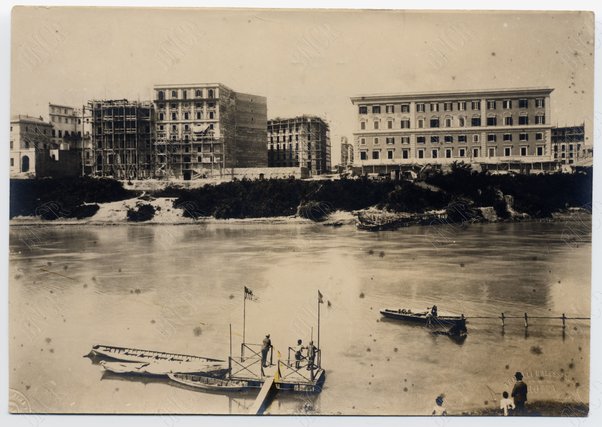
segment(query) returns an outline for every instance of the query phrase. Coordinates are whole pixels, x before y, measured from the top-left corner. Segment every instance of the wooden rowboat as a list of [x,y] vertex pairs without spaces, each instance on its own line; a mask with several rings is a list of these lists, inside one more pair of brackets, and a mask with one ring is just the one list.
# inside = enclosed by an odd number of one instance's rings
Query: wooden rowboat
[[117,374],[136,375],[165,376],[173,372],[184,373],[192,373],[218,377],[222,377],[229,371],[222,363],[202,364],[198,364],[178,362],[133,362],[111,361],[103,360],[98,363],[106,370]]
[[225,362],[223,360],[199,356],[148,350],[137,349],[133,348],[102,345],[94,345],[87,357],[97,357],[101,359],[108,359],[129,362],[158,362],[163,361],[202,364],[206,364],[212,362]]
[[436,316],[428,316],[428,312],[412,312],[411,310],[401,309],[396,310],[390,309],[384,309],[379,312],[386,318],[418,324],[437,326],[455,326],[458,328],[466,329],[466,320],[464,316],[448,316],[444,315]]
[[204,376],[191,374],[177,373],[168,373],[168,377],[175,382],[194,388],[205,391],[220,392],[233,392],[251,389],[258,389],[261,387],[261,383],[256,381],[234,380],[228,379],[223,379]]

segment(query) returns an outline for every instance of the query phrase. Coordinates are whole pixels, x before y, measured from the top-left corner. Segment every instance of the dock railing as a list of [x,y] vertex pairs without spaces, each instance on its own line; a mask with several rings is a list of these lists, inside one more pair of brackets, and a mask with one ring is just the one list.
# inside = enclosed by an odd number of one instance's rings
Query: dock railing
[[[299,372],[303,368],[307,369],[307,368],[310,363],[308,356],[301,355],[301,359],[299,360],[296,359],[296,349],[289,346],[287,352],[287,359],[286,366],[293,371],[298,373],[302,376],[307,379],[306,377]],[[309,366],[311,374],[311,379],[313,382],[314,371],[321,369],[321,350],[316,348],[315,351],[315,357],[311,366]],[[297,368],[297,361],[299,366]],[[285,378],[284,374],[282,378]],[[292,361],[291,358],[291,353],[292,355]],[[305,364],[302,363],[305,361]]]
[[500,316],[470,316],[466,319],[500,319],[502,328],[506,326],[506,319],[520,319],[524,320],[524,328],[529,328],[529,319],[557,319],[562,321],[562,328],[566,329],[567,324],[567,320],[591,320],[591,317],[582,317],[578,316],[574,317],[569,317],[564,313],[560,316],[529,316],[526,312],[522,315],[518,316],[514,315],[506,315],[503,311]]

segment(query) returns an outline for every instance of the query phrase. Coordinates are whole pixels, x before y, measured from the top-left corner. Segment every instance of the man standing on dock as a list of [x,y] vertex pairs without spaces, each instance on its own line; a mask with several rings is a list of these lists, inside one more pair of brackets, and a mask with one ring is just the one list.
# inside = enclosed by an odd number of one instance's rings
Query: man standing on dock
[[516,382],[514,386],[512,391],[511,396],[514,400],[517,415],[525,415],[525,404],[527,400],[527,393],[528,389],[526,384],[522,381],[523,377],[522,372],[516,372],[515,374]]
[[262,359],[261,364],[262,362],[262,367],[268,367],[267,361],[267,357],[268,353],[272,347],[270,336],[268,333],[263,340],[262,344],[261,353]]

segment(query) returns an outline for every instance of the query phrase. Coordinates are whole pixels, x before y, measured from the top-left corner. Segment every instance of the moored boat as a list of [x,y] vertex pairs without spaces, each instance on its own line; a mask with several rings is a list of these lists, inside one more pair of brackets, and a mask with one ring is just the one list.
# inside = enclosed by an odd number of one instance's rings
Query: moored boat
[[165,376],[173,372],[184,373],[193,373],[203,375],[218,377],[223,377],[229,370],[221,363],[198,364],[179,362],[134,362],[112,361],[103,360],[98,363],[106,370],[117,374],[138,375]]
[[92,357],[105,358],[119,361],[132,362],[157,362],[162,361],[187,363],[206,364],[212,362],[224,362],[224,360],[199,356],[149,350],[145,350],[125,347],[120,347],[104,345],[94,345],[87,356]]
[[257,389],[261,388],[261,382],[253,381],[226,379],[214,378],[200,375],[180,373],[169,373],[168,377],[175,382],[194,388],[205,391],[222,392],[232,392],[241,391],[249,389]]

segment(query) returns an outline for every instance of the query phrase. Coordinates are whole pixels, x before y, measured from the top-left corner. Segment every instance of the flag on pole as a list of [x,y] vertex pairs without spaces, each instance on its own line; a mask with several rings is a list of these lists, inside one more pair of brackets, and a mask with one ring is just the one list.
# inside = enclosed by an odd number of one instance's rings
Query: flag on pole
[[257,300],[257,299],[253,293],[253,291],[245,286],[244,289],[244,299],[247,300],[247,299],[253,301]]
[[323,297],[322,293],[318,290],[318,302],[319,304],[323,304],[323,302],[324,304]]

